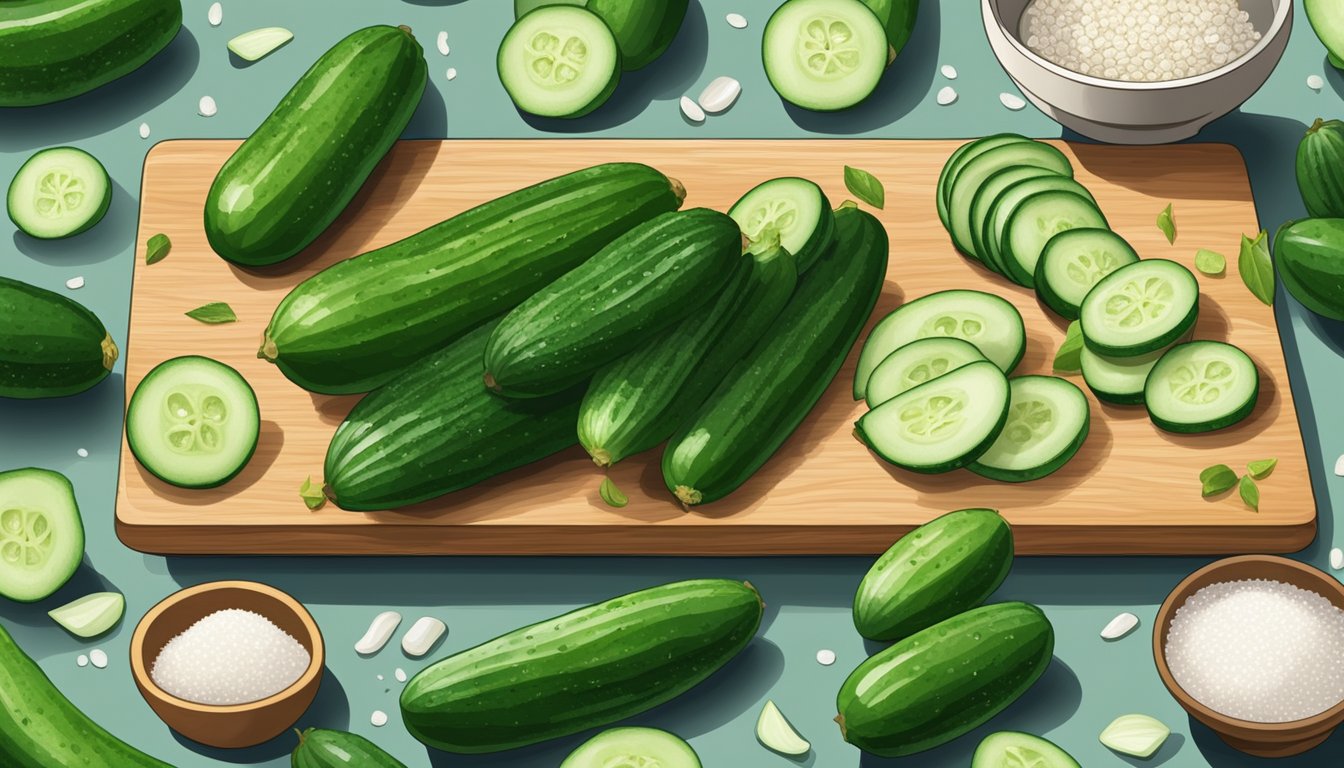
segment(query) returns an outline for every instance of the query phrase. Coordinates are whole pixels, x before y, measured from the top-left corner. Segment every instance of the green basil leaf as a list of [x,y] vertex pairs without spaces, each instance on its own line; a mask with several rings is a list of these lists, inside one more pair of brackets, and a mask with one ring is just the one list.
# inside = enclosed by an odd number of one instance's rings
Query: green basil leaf
[[1173,204],[1169,204],[1157,217],[1157,226],[1163,233],[1170,244],[1174,244],[1177,234],[1177,230],[1173,214]]
[[1197,270],[1206,275],[1215,276],[1223,274],[1226,267],[1226,258],[1220,253],[1205,249],[1200,249],[1197,253],[1195,259],[1195,265]]
[[1202,485],[1202,496],[1207,497],[1225,492],[1237,485],[1238,476],[1228,465],[1220,464],[1206,468],[1198,475]]
[[1081,372],[1081,356],[1084,344],[1080,323],[1075,320],[1069,324],[1065,337],[1053,361],[1053,372],[1059,374],[1075,374]]
[[1276,283],[1276,278],[1267,244],[1268,236],[1266,231],[1262,231],[1254,241],[1243,234],[1238,262],[1238,270],[1243,281],[1249,290],[1264,304],[1273,306]]
[[1256,481],[1248,475],[1241,477],[1239,485],[1239,492],[1242,500],[1255,512],[1259,512],[1260,494]]
[[1256,480],[1262,480],[1268,477],[1273,471],[1277,464],[1277,459],[1264,459],[1250,462],[1247,466],[1249,475]]
[[315,511],[323,506],[326,502],[326,497],[323,491],[321,484],[314,483],[311,477],[307,477],[301,485],[300,490],[300,496],[308,508]]
[[189,317],[205,324],[220,324],[236,322],[237,318],[229,304],[222,302],[212,302],[184,313]]
[[167,235],[161,233],[151,236],[147,242],[145,261],[146,265],[152,265],[164,259],[170,252],[172,245],[170,240]]
[[847,189],[862,201],[878,209],[883,209],[885,202],[885,190],[881,182],[869,172],[846,165],[844,169],[844,179]]
[[625,507],[628,503],[628,498],[615,484],[609,477],[605,477],[600,486],[599,493],[604,502],[613,507],[618,508]]

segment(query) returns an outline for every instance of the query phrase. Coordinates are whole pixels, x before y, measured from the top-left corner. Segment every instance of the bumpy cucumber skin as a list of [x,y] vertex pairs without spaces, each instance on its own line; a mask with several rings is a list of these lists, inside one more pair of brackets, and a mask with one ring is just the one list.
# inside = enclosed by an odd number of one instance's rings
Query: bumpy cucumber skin
[[1279,276],[1288,292],[1310,311],[1318,315],[1335,320],[1344,320],[1344,218],[1308,219],[1288,223],[1279,229],[1274,239],[1274,260]]
[[[39,239],[62,239],[80,234],[88,230],[101,221],[108,211],[112,197],[112,188],[110,178],[101,162],[91,154],[73,147],[64,146],[46,149],[35,154],[26,161],[16,174],[7,196],[7,213],[12,223],[27,235]],[[46,236],[29,231],[19,220],[21,216],[16,216],[15,205],[15,195],[24,193],[14,189],[14,184],[28,165],[45,154],[53,151],[71,151],[83,154],[98,167],[101,172],[103,181],[106,186],[106,192],[102,197],[98,208],[80,227],[58,235]]]
[[739,226],[727,215],[702,208],[663,214],[628,231],[588,260],[514,308],[497,326],[485,350],[486,387],[509,398],[529,398],[550,395],[582,382],[604,365],[651,342],[659,333],[704,307],[721,292],[743,258]]
[[626,71],[638,70],[652,63],[663,54],[672,43],[680,29],[689,5],[689,0],[588,0],[586,7],[604,21],[611,30],[620,48],[622,69]]
[[963,509],[938,517],[902,537],[875,562],[862,581],[853,601],[854,626],[863,637],[877,641],[896,641],[981,604],[1002,584],[1012,565],[1014,552],[1013,537],[1009,525],[996,511],[987,509]]
[[364,737],[349,732],[310,728],[300,733],[300,742],[291,755],[291,768],[407,768],[404,764]]
[[364,393],[388,382],[394,375],[487,320],[499,317],[585,261],[628,229],[679,206],[685,190],[654,169],[635,163],[610,163],[576,171],[490,201],[400,241],[338,263],[303,281],[280,302],[267,328],[260,355],[274,362],[291,381],[310,391],[331,394]]
[[1297,183],[1309,216],[1316,218],[1333,218],[1344,217],[1344,122],[1337,120],[1325,121],[1318,118],[1300,142],[1297,150],[1295,166]]
[[453,753],[476,754],[506,750],[603,726],[648,710],[693,688],[741,652],[755,635],[764,610],[760,596],[751,585],[717,578],[671,583],[628,594],[509,633],[431,665],[407,682],[399,701],[407,731],[424,744]]
[[671,436],[679,424],[698,409],[727,372],[768,331],[791,296],[797,284],[797,269],[793,255],[777,245],[746,260],[711,308],[686,319],[649,344],[597,371],[579,409],[578,438],[599,466],[607,466],[659,444]]
[[1077,398],[1082,401],[1085,412],[1083,423],[1072,440],[1048,461],[1027,470],[1008,470],[988,465],[977,460],[966,466],[970,471],[980,476],[1001,482],[1014,483],[1030,482],[1041,479],[1057,471],[1070,461],[1082,447],[1090,433],[1090,406],[1080,388],[1071,382],[1057,377],[1035,376],[1034,378],[1055,378],[1064,382],[1077,391]]
[[844,362],[869,317],[882,290],[888,263],[888,239],[884,228],[872,215],[854,208],[842,208],[836,212],[837,244],[804,276],[770,332],[728,374],[697,413],[670,439],[663,455],[662,469],[666,487],[686,506],[720,500],[741,486],[769,459],[812,410]]
[[4,706],[0,708],[0,756],[4,756],[6,768],[174,768],[171,765],[143,753],[124,743],[92,721],[71,703],[50,681],[36,663],[16,645],[4,627],[0,625],[0,689],[3,693]]
[[427,82],[427,66],[422,49],[406,28],[375,26],[358,30],[333,46],[302,76],[275,109],[225,163],[212,184],[205,203],[204,228],[212,249],[226,260],[244,266],[262,266],[285,261],[313,242],[343,211],[408,124],[419,103]]
[[903,49],[912,35],[917,19],[919,0],[862,0],[877,17],[884,27],[891,50],[889,56],[894,59]]
[[0,325],[0,397],[27,399],[64,397],[85,391],[105,379],[118,357],[118,349],[101,321],[87,308],[59,294],[25,283],[0,276],[0,317],[6,318]]
[[945,743],[983,724],[1026,692],[1045,671],[1053,655],[1054,635],[1051,623],[1037,607],[1018,601],[983,606],[953,617],[906,638],[867,659],[847,678],[836,698],[843,738],[865,752],[887,758],[918,753]]
[[151,59],[173,40],[182,26],[181,0],[37,0],[30,2],[0,4],[0,92],[0,108],[44,105],[75,97],[131,73]]

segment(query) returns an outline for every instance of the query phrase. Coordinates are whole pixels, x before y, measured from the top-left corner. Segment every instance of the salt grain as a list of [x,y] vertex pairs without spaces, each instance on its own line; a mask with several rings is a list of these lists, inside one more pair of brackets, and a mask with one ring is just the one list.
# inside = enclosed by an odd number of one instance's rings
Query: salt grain
[[311,662],[310,652],[295,639],[261,614],[238,609],[224,609],[205,616],[166,644],[153,663],[150,674],[155,683],[172,695],[200,704],[231,705],[256,701],[283,691],[302,676]]
[[77,276],[67,280],[65,284],[69,290],[77,290],[83,288],[85,284],[85,280],[83,276]]
[[1344,570],[1344,551],[1340,548],[1333,548],[1330,553],[1329,558],[1330,567],[1335,570]]
[[690,97],[684,96],[680,100],[680,108],[683,115],[689,120],[695,123],[702,123],[706,119],[706,115],[702,108]]
[[1344,455],[1341,455],[1337,460],[1335,464],[1334,471],[1335,476],[1344,476]]
[[733,77],[721,76],[711,81],[701,93],[697,102],[706,113],[717,114],[725,111],[733,105],[740,95],[741,91],[741,84]]
[[823,649],[817,652],[816,659],[818,663],[824,666],[830,666],[834,664],[836,660],[836,655],[833,650]]
[[211,117],[217,114],[217,105],[213,97],[208,96],[204,96],[199,100],[198,109],[198,113],[204,117]]
[[1309,89],[1316,91],[1321,91],[1325,83],[1322,77],[1318,75],[1311,75],[1306,78],[1306,83]]
[[354,647],[357,653],[364,655],[368,655],[376,653],[384,647],[402,620],[401,615],[395,611],[384,611],[375,616],[364,634]]
[[376,727],[383,727],[388,721],[388,715],[384,712],[380,710],[375,710],[370,717],[371,724]]
[[444,56],[448,56],[451,50],[448,41],[448,33],[445,31],[439,31],[437,38],[437,48],[440,54]]
[[407,674],[403,669],[399,667],[395,669],[394,674],[395,679],[399,682],[403,682],[403,683],[407,681]]
[[1014,94],[1004,92],[1000,94],[999,99],[1002,105],[1008,109],[1014,111],[1022,110],[1026,105],[1025,100]]
[[1102,629],[1100,636],[1106,640],[1114,640],[1122,638],[1134,630],[1139,624],[1139,618],[1132,613],[1124,612],[1114,618]]
[[93,649],[89,655],[89,660],[95,668],[102,669],[108,667],[108,655],[101,649]]
[[151,132],[150,127],[147,122],[142,122],[139,127],[139,134],[142,139],[146,139],[149,138]]
[[458,74],[457,68],[451,67],[446,70],[446,79],[450,81],[455,80]]
[[207,18],[210,25],[216,27],[221,25],[223,18],[223,10],[221,2],[215,2],[208,8]]
[[376,676],[376,678],[379,682],[384,680],[384,676],[380,674]]
[[78,667],[86,667],[89,663],[89,659],[87,655],[81,654],[76,658],[76,663]]
[[446,632],[446,625],[437,618],[425,616],[417,620],[402,638],[402,651],[411,657],[420,657],[427,653],[439,640]]
[[951,65],[942,65],[940,71],[943,77],[950,80],[954,80],[957,79],[958,75],[956,68]]
[[953,87],[948,86],[940,89],[936,96],[936,100],[939,105],[946,106],[956,102],[958,98],[958,94]]
[[735,29],[743,29],[747,27],[748,23],[747,19],[743,15],[736,13],[728,13],[725,18],[728,24]]
[[89,452],[83,448],[79,448],[76,452],[78,457],[82,458],[86,458],[89,456]]

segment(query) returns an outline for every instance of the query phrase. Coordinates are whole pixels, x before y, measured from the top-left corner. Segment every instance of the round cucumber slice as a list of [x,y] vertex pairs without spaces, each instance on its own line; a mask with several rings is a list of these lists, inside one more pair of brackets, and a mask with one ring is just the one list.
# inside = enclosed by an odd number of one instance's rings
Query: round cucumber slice
[[953,337],[934,337],[914,341],[899,348],[883,359],[873,371],[868,383],[865,398],[870,409],[896,396],[969,363],[986,359],[979,349],[969,342]]
[[1144,389],[1149,372],[1165,352],[1167,348],[1144,354],[1130,357],[1110,357],[1101,355],[1084,345],[1081,354],[1081,369],[1084,380],[1090,389],[1100,400],[1118,405],[1141,405],[1144,401]]
[[1033,141],[1011,143],[985,151],[965,164],[953,182],[949,203],[950,232],[957,249],[983,261],[983,257],[975,248],[972,236],[972,204],[975,197],[989,178],[999,171],[1020,166],[1035,166],[1061,176],[1072,177],[1072,167],[1067,158],[1053,146]]
[[1063,379],[1049,376],[1025,376],[1010,380],[1010,403],[1007,421],[996,441],[969,468],[972,472],[988,478],[1005,482],[1025,482],[1040,479],[1060,469],[1078,452],[1089,434],[1090,414],[1087,398],[1077,386]]
[[1108,229],[1080,228],[1065,231],[1054,236],[1046,244],[1037,263],[1035,275],[1035,285],[1038,295],[1045,304],[1060,315],[1071,320],[1077,319],[1081,303],[1091,289],[1104,277],[1119,268],[1139,260],[1137,253],[1123,238]]
[[43,239],[54,239],[72,236],[87,230],[99,222],[107,212],[111,199],[111,186],[107,172],[99,161],[87,152],[73,147],[58,147],[40,151],[25,162],[12,181],[8,191],[7,206],[9,217],[20,230],[32,237]]
[[833,111],[847,108],[862,102],[875,90],[888,64],[890,47],[882,22],[859,0],[788,0],[772,14],[763,32],[762,53],[764,67],[773,89],[786,101],[802,108],[817,111]]
[[1026,287],[1034,288],[1036,266],[1047,242],[1058,233],[1077,228],[1109,228],[1106,219],[1093,201],[1066,191],[1049,191],[1032,195],[1018,205],[1009,219],[999,254],[1010,278],[1015,282]]
[[1194,341],[1174,346],[1160,358],[1147,377],[1144,393],[1145,403],[1152,421],[1159,427],[1170,432],[1197,433],[1221,429],[1240,422],[1250,414],[1258,400],[1259,378],[1255,364],[1242,350],[1230,344],[1212,341]]
[[781,246],[795,257],[800,273],[810,267],[830,246],[834,238],[834,215],[829,202],[819,186],[809,180],[793,177],[768,180],[749,191],[732,206],[728,213],[740,226],[744,235],[753,242],[767,242],[777,237]]
[[497,62],[501,82],[517,107],[524,112],[544,117],[575,118],[584,115],[602,105],[616,88],[621,72],[620,54],[615,38],[602,20],[584,8],[566,5],[540,7],[518,19],[506,34],[500,45]]
[[1192,327],[1197,319],[1199,294],[1198,282],[1189,270],[1176,262],[1160,259],[1145,259],[1122,267],[1102,278],[1082,301],[1079,316],[1084,342],[1099,354],[1117,357],[1141,355],[1172,344]]
[[1006,267],[997,260],[997,249],[990,249],[984,238],[984,231],[995,202],[1004,191],[1018,182],[1029,179],[1050,176],[1061,177],[1056,171],[1038,166],[1024,165],[1001,169],[988,178],[974,194],[971,204],[970,219],[971,223],[970,232],[973,249],[978,258],[993,271],[1004,274]]
[[1002,274],[1013,279],[1006,264],[1006,256],[1000,249],[1011,215],[1021,203],[1033,195],[1048,191],[1068,191],[1095,202],[1089,191],[1074,179],[1056,175],[1049,175],[1020,181],[1005,189],[992,204],[981,235],[981,240],[986,250],[987,261],[999,265]]
[[624,727],[603,731],[574,750],[563,762],[560,768],[702,768],[701,761],[688,743],[673,734],[658,729],[639,727]]
[[150,371],[136,389],[129,404],[126,422],[128,444],[135,457],[149,472],[165,482],[185,488],[206,488],[221,485],[236,476],[251,458],[258,442],[260,421],[256,396],[247,381],[234,369],[209,357],[189,356],[167,360]]
[[964,165],[978,155],[995,147],[1011,143],[1031,141],[1027,137],[1016,134],[1006,133],[989,136],[966,143],[955,150],[943,167],[937,184],[936,205],[940,220],[946,230],[950,225],[948,211],[952,186],[957,176]]
[[972,757],[971,768],[1081,768],[1080,764],[1071,756],[1052,742],[1037,736],[1019,732],[1005,731],[990,734],[983,739]]
[[68,479],[54,471],[29,468],[0,473],[0,596],[20,602],[34,602],[50,596],[68,581],[78,568],[84,553],[84,529],[72,487]]

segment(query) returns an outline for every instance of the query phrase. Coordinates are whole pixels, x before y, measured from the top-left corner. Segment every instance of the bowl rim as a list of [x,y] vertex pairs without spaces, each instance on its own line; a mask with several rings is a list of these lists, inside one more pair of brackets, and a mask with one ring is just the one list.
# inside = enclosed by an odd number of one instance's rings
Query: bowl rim
[[[320,629],[305,606],[286,592],[261,582],[242,580],[221,580],[204,583],[181,589],[166,596],[145,613],[136,626],[129,648],[133,677],[143,692],[177,708],[197,712],[222,715],[243,713],[262,710],[295,696],[314,682],[320,674],[325,663],[325,646]],[[204,594],[225,589],[238,589],[262,594],[275,599],[295,614],[303,626],[311,644],[310,661],[303,674],[286,688],[265,698],[240,704],[220,705],[200,703],[178,697],[162,689],[150,676],[145,655],[145,640],[149,627],[170,608]]]
[[1175,679],[1166,661],[1164,636],[1177,611],[1196,591],[1192,586],[1195,582],[1212,574],[1249,563],[1263,563],[1299,572],[1324,586],[1320,593],[1333,592],[1341,598],[1341,603],[1333,602],[1344,611],[1344,584],[1316,568],[1291,558],[1269,555],[1252,554],[1219,559],[1200,568],[1188,575],[1172,589],[1163,601],[1154,620],[1152,639],[1154,661],[1163,684],[1182,707],[1206,723],[1215,722],[1233,729],[1267,735],[1318,732],[1322,729],[1337,727],[1344,716],[1344,700],[1317,714],[1297,720],[1267,723],[1241,719],[1221,713],[1203,704],[1184,689]]
[[1268,30],[1263,32],[1260,40],[1248,51],[1239,57],[1213,70],[1197,75],[1172,80],[1158,81],[1130,81],[1106,79],[1074,71],[1048,60],[1029,49],[1005,23],[1000,11],[1001,0],[982,0],[983,16],[987,27],[991,18],[1011,46],[1019,53],[1037,65],[1058,76],[1086,85],[1111,89],[1140,92],[1160,91],[1197,85],[1217,79],[1252,61],[1269,48],[1285,30],[1291,35],[1291,26],[1287,22],[1292,17],[1294,0],[1275,0],[1274,18]]

